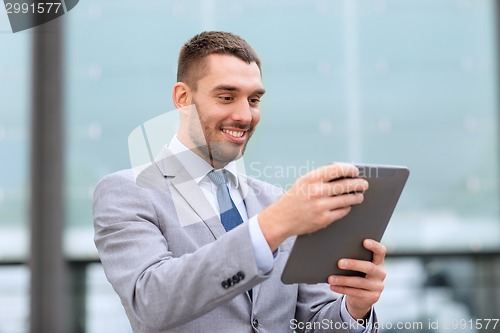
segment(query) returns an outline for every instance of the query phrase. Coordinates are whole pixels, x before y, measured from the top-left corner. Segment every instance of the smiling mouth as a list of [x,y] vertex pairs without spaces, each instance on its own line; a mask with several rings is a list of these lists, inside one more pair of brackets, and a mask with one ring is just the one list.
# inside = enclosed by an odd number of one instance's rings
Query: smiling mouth
[[222,133],[223,132],[232,136],[236,138],[241,138],[245,133],[245,131],[230,130],[226,129],[222,129]]

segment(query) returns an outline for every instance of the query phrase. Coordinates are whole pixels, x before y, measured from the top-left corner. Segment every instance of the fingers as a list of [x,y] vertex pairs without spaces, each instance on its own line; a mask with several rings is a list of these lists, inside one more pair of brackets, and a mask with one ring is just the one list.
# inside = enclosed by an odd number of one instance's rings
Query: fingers
[[351,211],[351,206],[359,204],[364,200],[363,192],[368,189],[368,182],[364,179],[359,178],[359,171],[354,165],[338,163],[314,170],[299,178],[287,192],[274,204],[260,214],[259,222],[264,233],[269,238],[276,239],[276,243],[285,237],[313,232],[325,227],[347,215]]
[[366,305],[372,305],[378,300],[384,288],[384,281],[386,277],[386,273],[383,269],[381,265],[376,265],[372,262],[359,260],[347,259],[341,259],[338,264],[341,269],[357,271],[365,273],[365,277],[334,275],[329,277],[328,282],[332,291],[350,296],[356,298],[360,298],[362,303]]
[[369,239],[365,239],[363,243],[364,247],[369,250],[373,252],[373,256],[372,263],[376,265],[382,265],[384,262],[387,251],[384,245],[374,240]]
[[309,174],[308,174],[312,182],[316,182],[320,181],[327,182],[331,181],[335,179],[350,177],[351,178],[355,178],[359,176],[359,171],[357,167],[351,164],[341,163],[334,163],[315,170]]
[[379,242],[369,239],[365,239],[363,243],[364,247],[369,250],[373,252],[373,258],[371,262],[370,261],[350,259],[343,259],[339,260],[338,264],[339,268],[346,270],[350,270],[357,271],[373,276],[381,277],[385,278],[385,273],[381,267],[385,261],[386,251],[386,247]]
[[310,198],[316,198],[325,197],[340,196],[346,194],[362,194],[368,189],[369,185],[368,181],[364,179],[357,178],[346,178],[330,182],[324,183],[308,184],[304,186],[300,186],[300,191],[307,191],[306,195]]
[[363,194],[349,194],[345,195],[332,197],[324,197],[316,201],[316,204],[312,205],[309,211],[310,211],[315,218],[307,221],[315,226],[315,230],[325,227],[335,221],[339,220],[347,215],[351,210],[353,205],[357,205],[363,201]]
[[384,261],[386,253],[385,247],[378,242],[367,238],[363,243],[364,247],[373,252],[373,257],[372,261],[349,259],[342,259],[337,263],[340,269],[358,271],[366,274],[365,277],[349,276],[329,276],[328,282],[332,291],[342,294],[347,295],[347,303],[348,311],[356,318],[360,318],[364,317],[374,303],[378,301],[384,288],[384,282],[386,275],[382,265]]
[[307,174],[305,178],[306,184],[315,184],[314,189],[314,194],[321,196],[333,196],[356,192],[363,193],[368,189],[369,185],[367,179],[357,178],[359,175],[359,170],[354,165],[348,164],[341,164],[340,163],[326,166]]
[[341,219],[347,215],[351,210],[351,208],[349,205],[348,207],[338,208],[334,210],[332,210],[326,213],[326,222],[324,226],[330,225],[329,224],[333,221],[337,221]]
[[323,186],[327,195],[334,196],[349,193],[363,193],[368,189],[369,185],[368,181],[364,179],[358,178],[343,178],[345,179],[340,179],[330,182],[323,184]]
[[[359,292],[367,291],[374,292],[382,292],[384,288],[384,284],[382,280],[374,279],[368,279],[360,277],[344,276],[330,276],[328,279],[331,289],[334,288],[334,291],[344,294],[346,294],[347,289],[352,291],[349,293],[353,295],[354,290],[359,290]],[[341,289],[344,292],[340,292]]]
[[381,290],[375,291],[349,287],[345,286],[332,286],[331,284],[330,289],[334,292],[348,296],[348,299],[361,299],[363,300],[356,303],[360,303],[369,308],[379,300],[383,289],[383,284]]
[[[384,280],[376,278],[367,278],[347,276],[331,276],[327,279],[330,285],[330,289],[334,292],[348,296],[348,300],[351,304],[351,307],[366,309],[361,312],[366,313],[370,307],[378,301],[384,289]],[[365,315],[361,315],[358,317],[362,317]]]
[[384,273],[380,266],[375,265],[369,261],[350,259],[341,259],[338,263],[339,268],[346,270],[350,270],[364,273],[368,276],[371,276],[379,278],[385,278]]
[[350,207],[359,204],[363,202],[364,198],[363,194],[359,193],[353,193],[351,194],[347,194],[329,197],[325,197],[320,200],[319,203],[325,211],[332,211],[338,209]]

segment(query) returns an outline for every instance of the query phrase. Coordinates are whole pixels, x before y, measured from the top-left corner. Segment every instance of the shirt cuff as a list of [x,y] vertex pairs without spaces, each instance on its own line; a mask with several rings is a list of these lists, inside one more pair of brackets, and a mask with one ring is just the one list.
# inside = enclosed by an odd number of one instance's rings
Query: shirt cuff
[[274,264],[274,256],[263,234],[258,221],[258,214],[249,220],[249,228],[250,236],[255,256],[256,264],[260,274],[265,275],[269,273],[272,269]]
[[351,316],[348,311],[346,305],[346,298],[347,297],[343,296],[341,306],[341,312],[340,316],[342,321],[349,324],[348,327],[349,327],[348,331],[351,333],[364,333],[368,332],[367,328],[365,327],[373,327],[372,319],[373,317],[373,307],[371,307],[370,312],[368,319],[364,320],[365,325],[367,326],[362,325]]

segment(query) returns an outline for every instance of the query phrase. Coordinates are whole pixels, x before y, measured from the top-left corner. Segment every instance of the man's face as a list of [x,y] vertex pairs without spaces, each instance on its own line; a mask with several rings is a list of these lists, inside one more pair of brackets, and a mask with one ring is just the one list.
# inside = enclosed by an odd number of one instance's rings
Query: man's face
[[192,101],[196,108],[189,117],[188,135],[195,151],[215,167],[222,167],[228,163],[242,156],[248,142],[260,119],[260,99],[265,92],[261,80],[261,73],[255,62],[249,64],[234,56],[214,54],[207,57],[207,74],[197,81],[197,90],[192,92]]

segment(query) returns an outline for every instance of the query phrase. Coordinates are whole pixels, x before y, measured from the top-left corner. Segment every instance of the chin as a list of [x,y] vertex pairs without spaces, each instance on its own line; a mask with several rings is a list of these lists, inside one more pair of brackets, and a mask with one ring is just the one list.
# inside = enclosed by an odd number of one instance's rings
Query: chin
[[213,159],[218,162],[221,163],[227,164],[233,161],[238,159],[243,155],[241,151],[240,151],[233,153],[215,154],[213,155]]
[[212,156],[213,160],[219,162],[217,163],[227,164],[242,157],[244,150],[245,147],[237,146],[239,147],[228,147],[224,145],[226,147],[217,146],[219,147],[212,147]]

